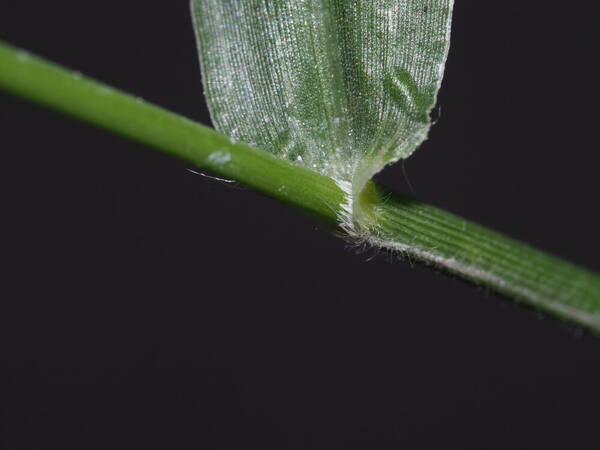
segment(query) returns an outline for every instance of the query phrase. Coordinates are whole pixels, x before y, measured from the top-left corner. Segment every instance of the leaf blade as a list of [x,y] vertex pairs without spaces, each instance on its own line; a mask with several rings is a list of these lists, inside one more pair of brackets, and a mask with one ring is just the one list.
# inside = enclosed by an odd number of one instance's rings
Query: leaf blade
[[426,137],[430,126],[429,114],[435,103],[447,55],[453,0],[193,0],[192,4],[206,94],[216,128],[235,139],[263,149],[352,186],[352,190],[356,195],[374,174],[387,164],[410,155]]

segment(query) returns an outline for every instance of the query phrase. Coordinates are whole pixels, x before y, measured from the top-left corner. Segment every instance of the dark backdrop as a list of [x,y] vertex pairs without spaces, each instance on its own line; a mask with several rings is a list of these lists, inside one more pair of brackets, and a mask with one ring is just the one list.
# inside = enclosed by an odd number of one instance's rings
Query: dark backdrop
[[[379,255],[357,253],[297,211],[242,188],[231,187],[190,173],[182,162],[5,95],[0,95],[0,141],[2,162],[2,253],[0,443],[7,449],[75,448],[344,449],[450,448],[467,449],[597,448],[600,390],[600,339],[548,319],[473,287],[421,267]],[[597,18],[581,6],[565,7],[562,2],[457,0],[449,67],[439,101],[443,111],[427,143],[404,164],[415,196],[598,271],[598,172],[596,92]],[[0,38],[192,118],[208,124],[187,1],[11,1],[0,2]],[[402,192],[411,193],[400,163],[379,175],[382,181]]]

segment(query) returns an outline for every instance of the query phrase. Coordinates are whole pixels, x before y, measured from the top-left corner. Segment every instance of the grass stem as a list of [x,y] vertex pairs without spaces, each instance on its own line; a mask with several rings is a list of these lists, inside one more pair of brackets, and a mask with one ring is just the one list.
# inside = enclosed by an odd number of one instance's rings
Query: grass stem
[[[233,141],[212,129],[59,66],[0,41],[0,89],[162,151],[222,177],[235,180],[262,193],[299,208],[333,227],[337,226],[345,195],[333,180],[311,171],[276,158],[265,152]],[[372,183],[373,195],[369,196],[368,207],[375,224],[363,238],[371,244],[398,252],[528,305],[569,322],[600,332],[600,276],[432,206],[393,193]]]

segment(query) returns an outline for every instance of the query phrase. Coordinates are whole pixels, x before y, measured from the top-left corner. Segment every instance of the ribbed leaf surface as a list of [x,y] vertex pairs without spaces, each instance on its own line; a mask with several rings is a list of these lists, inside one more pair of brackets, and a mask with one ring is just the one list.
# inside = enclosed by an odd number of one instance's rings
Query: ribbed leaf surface
[[233,138],[300,164],[359,189],[375,173],[388,163],[409,156],[426,137],[430,124],[429,116],[440,84],[449,44],[449,33],[453,0],[192,0],[192,6],[199,46],[205,90],[215,127]]

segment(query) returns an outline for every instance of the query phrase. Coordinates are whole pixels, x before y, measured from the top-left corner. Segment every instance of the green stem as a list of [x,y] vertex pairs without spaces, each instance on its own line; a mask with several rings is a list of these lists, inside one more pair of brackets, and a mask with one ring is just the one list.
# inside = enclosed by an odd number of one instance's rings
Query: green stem
[[[0,42],[0,88],[7,91],[172,155],[220,176],[235,180],[281,201],[296,206],[332,226],[337,226],[346,196],[333,180],[232,140],[211,129],[34,56],[26,52]],[[370,182],[361,203],[369,217],[370,231],[357,237],[375,245],[399,252],[410,257],[571,322],[600,333],[600,277],[592,273],[434,207],[390,192]]]

